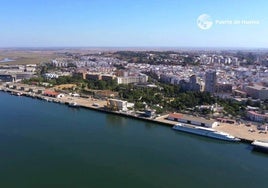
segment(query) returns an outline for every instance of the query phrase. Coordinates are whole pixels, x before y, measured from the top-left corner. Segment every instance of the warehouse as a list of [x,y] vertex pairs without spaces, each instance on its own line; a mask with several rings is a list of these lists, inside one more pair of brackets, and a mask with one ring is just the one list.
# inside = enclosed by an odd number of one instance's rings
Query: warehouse
[[170,120],[193,125],[205,127],[212,128],[217,126],[220,124],[216,121],[211,119],[205,119],[200,117],[196,117],[183,114],[176,113],[172,113],[168,115],[167,119]]

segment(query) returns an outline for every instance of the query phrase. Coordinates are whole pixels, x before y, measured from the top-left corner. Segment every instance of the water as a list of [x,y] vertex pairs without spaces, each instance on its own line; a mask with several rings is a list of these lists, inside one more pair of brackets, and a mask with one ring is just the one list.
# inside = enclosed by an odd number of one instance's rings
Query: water
[[173,131],[171,128],[150,123],[83,109],[74,109],[64,105],[51,103],[29,98],[12,96],[0,91],[0,187],[7,188],[18,187],[37,188],[56,188],[67,187],[74,188],[123,187],[143,188],[208,187],[244,187],[267,187],[268,167],[268,155],[260,153],[252,152],[249,145],[230,143]]

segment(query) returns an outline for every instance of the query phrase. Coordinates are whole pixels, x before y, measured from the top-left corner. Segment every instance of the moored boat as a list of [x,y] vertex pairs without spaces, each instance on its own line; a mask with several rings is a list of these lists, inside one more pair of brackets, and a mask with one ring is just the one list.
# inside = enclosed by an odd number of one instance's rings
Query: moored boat
[[16,92],[15,95],[20,96],[23,94],[19,92]]
[[218,131],[210,128],[200,127],[187,125],[179,123],[175,125],[174,124],[173,129],[176,130],[189,133],[198,135],[212,138],[222,140],[235,142],[240,141],[240,139],[233,136],[227,133]]
[[259,151],[265,152],[268,153],[268,141],[260,141],[256,140],[252,142],[251,145],[252,145],[254,150]]
[[70,102],[68,105],[71,107],[79,107],[79,105],[75,102]]

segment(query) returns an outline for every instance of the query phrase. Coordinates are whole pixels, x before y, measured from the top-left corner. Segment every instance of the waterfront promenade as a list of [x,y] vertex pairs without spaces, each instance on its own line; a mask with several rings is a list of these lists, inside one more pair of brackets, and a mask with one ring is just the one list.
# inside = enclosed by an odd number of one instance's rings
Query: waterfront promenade
[[229,133],[236,137],[240,138],[246,141],[252,141],[257,140],[264,141],[268,141],[268,133],[265,133],[265,131],[259,131],[255,125],[247,126],[244,124],[232,124],[220,123],[220,126],[219,126],[214,129],[221,131]]
[[[150,118],[140,117],[136,114],[132,112],[132,113],[121,112],[115,111],[117,112],[107,110],[105,107],[107,105],[107,101],[105,100],[95,99],[92,97],[87,98],[77,97],[66,95],[60,98],[56,98],[40,95],[42,94],[30,94],[27,92],[22,92],[17,90],[11,89],[2,88],[2,90],[13,93],[21,93],[22,95],[32,97],[64,104],[76,103],[78,107],[79,106],[84,108],[91,109],[101,111],[107,113],[112,113],[116,115],[126,116],[139,119],[153,122],[171,127],[177,123],[177,122],[166,119],[168,115],[164,115],[156,118]],[[252,125],[250,127],[245,125],[246,124],[234,124],[220,123],[219,126],[215,127],[216,130],[228,133],[246,142],[251,142],[255,140],[267,141],[268,139],[268,134],[264,133],[264,131],[262,131],[258,130],[256,126]]]
[[[267,141],[268,139],[268,134],[265,134],[264,131],[262,131],[258,130],[256,126],[252,125],[249,127],[244,124],[233,124],[223,123],[219,123],[219,126],[218,126],[213,129],[224,132],[229,133],[229,134],[241,139],[243,141],[250,142],[256,140]],[[162,123],[168,124],[171,126],[177,123],[177,122],[172,121],[165,119],[169,116],[168,115],[164,115],[160,117],[155,120]]]

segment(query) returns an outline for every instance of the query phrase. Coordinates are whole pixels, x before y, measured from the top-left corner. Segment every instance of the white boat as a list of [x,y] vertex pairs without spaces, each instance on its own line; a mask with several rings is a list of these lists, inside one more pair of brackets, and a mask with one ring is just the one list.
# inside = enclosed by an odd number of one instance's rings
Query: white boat
[[210,128],[200,127],[187,125],[185,124],[177,123],[179,124],[174,125],[173,128],[175,130],[181,131],[194,134],[208,137],[218,139],[227,141],[231,141],[235,142],[240,141],[240,139],[233,136],[227,133],[218,131]]
[[75,102],[70,102],[69,105],[71,107],[79,107],[79,105]]
[[99,104],[97,103],[93,103],[92,106],[99,107]]
[[255,140],[255,142],[254,140],[251,144],[255,150],[260,150],[261,151],[268,152],[268,142]]
[[21,96],[23,94],[19,92],[18,92],[14,95]]

